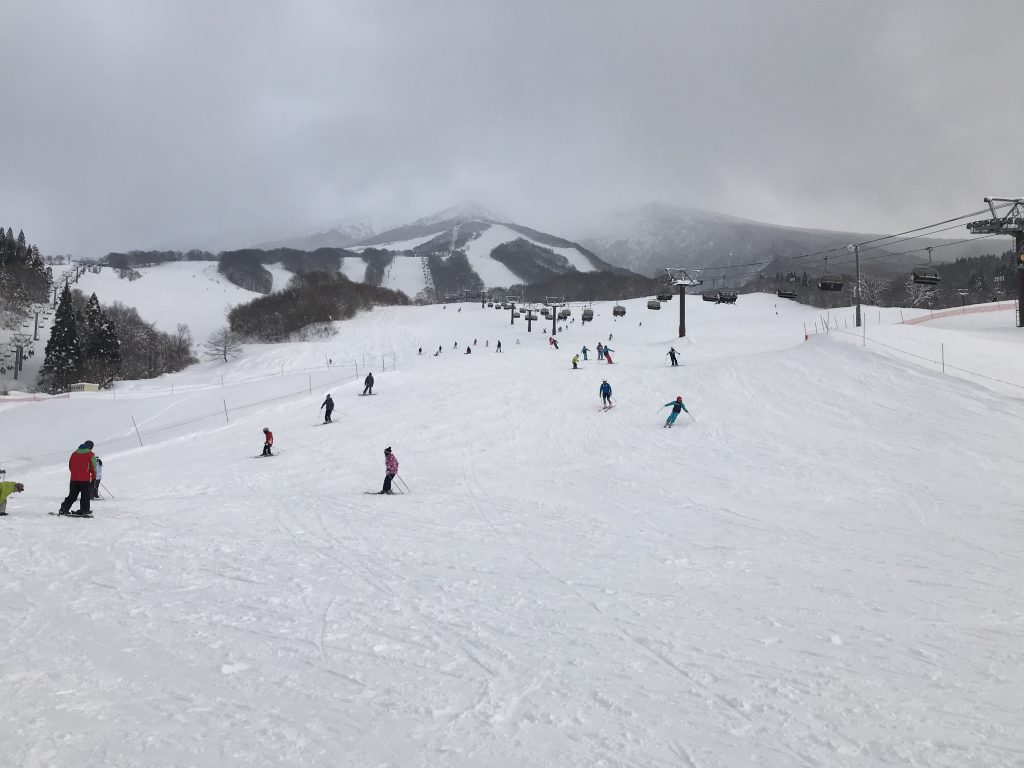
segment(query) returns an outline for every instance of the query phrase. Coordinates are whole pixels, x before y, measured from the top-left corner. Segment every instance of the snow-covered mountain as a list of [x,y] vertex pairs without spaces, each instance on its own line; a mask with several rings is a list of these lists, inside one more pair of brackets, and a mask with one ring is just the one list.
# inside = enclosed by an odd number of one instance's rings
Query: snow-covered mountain
[[290,248],[298,250],[312,251],[321,248],[344,248],[374,236],[378,230],[376,226],[368,222],[349,222],[336,225],[326,230],[309,235],[298,236],[260,243],[253,247],[266,250],[281,248]]
[[[383,284],[387,287],[396,287],[409,293],[408,282],[420,274],[423,289],[430,288],[440,295],[541,281],[569,272],[588,272],[615,269],[578,243],[511,222],[475,203],[463,203],[380,233],[347,247],[355,252],[387,251],[395,255]],[[388,275],[395,276],[396,270],[405,275],[393,285],[388,284]]]
[[[572,235],[584,246],[609,263],[648,275],[654,275],[667,266],[712,267],[761,261],[781,261],[806,254],[835,248],[844,249],[847,244],[877,238],[881,235],[779,226],[714,212],[654,202],[640,207],[621,211],[579,229]],[[966,242],[935,253],[935,261],[952,261],[958,258],[992,252],[993,244]],[[872,264],[877,271],[885,271],[886,266],[903,271],[916,257],[904,257],[893,261],[879,260]],[[946,244],[950,240],[931,239],[916,242],[914,246],[900,245],[892,250],[904,251],[911,247]]]

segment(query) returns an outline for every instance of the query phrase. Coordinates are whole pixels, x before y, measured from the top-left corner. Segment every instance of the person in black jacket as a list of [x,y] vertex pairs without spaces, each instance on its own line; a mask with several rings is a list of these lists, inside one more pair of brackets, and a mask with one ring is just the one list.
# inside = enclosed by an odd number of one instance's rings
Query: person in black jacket
[[373,395],[372,390],[374,383],[374,378],[371,371],[366,377],[364,381],[364,389],[362,393],[364,395]]
[[330,423],[332,420],[331,416],[334,409],[334,402],[329,392],[326,396],[325,400],[320,407],[321,409],[325,409],[325,423]]

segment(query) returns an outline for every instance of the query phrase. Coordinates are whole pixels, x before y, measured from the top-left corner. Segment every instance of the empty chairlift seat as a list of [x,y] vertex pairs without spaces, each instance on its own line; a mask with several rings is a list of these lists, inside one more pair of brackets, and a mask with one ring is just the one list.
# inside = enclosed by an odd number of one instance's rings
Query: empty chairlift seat
[[844,279],[841,274],[827,273],[820,276],[818,283],[818,288],[822,291],[833,292],[843,290],[844,284]]
[[777,296],[781,298],[792,299],[796,299],[798,295],[796,287],[782,286],[777,289]]
[[660,310],[661,306],[660,302],[656,299],[652,299],[647,302],[647,308],[651,310]]
[[914,268],[912,272],[913,283],[927,285],[935,285],[940,282],[941,277],[937,269],[929,266],[920,266]]
[[671,293],[667,291],[662,291],[656,297],[659,302],[667,302],[671,301],[672,297]]

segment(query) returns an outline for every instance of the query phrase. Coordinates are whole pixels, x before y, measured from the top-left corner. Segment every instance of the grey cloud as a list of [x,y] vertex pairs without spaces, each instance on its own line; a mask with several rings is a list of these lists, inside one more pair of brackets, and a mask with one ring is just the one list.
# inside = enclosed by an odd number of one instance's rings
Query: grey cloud
[[0,57],[5,106],[0,132],[5,167],[0,177],[0,222],[24,229],[45,251],[95,255],[111,250],[208,241],[241,244],[325,227],[345,219],[412,219],[464,199],[475,199],[524,223],[560,232],[607,210],[659,199],[787,224],[867,231],[902,229],[977,208],[984,194],[1017,194],[1024,150],[1011,138],[1023,115],[1013,94],[1016,29],[1024,13],[1012,2],[657,2],[300,2],[68,2],[3,4]]

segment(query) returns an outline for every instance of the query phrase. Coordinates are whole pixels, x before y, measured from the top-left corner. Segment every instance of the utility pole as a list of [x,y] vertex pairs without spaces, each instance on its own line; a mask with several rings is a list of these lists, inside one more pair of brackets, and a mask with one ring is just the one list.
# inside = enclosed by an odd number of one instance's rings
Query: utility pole
[[[1021,310],[1024,306],[1024,198],[991,198],[987,197],[983,200],[989,205],[992,218],[967,223],[966,227],[973,234],[993,234],[1013,237],[1018,288],[1017,309],[1017,327],[1024,327],[1024,314]],[[1010,209],[1003,215],[999,217],[993,203],[1002,203],[1001,207]]]
[[856,271],[856,280],[854,294],[856,305],[856,316],[855,323],[856,327],[861,327],[862,322],[861,313],[861,278],[859,254],[859,244],[850,244],[847,249],[853,251],[855,255]]

